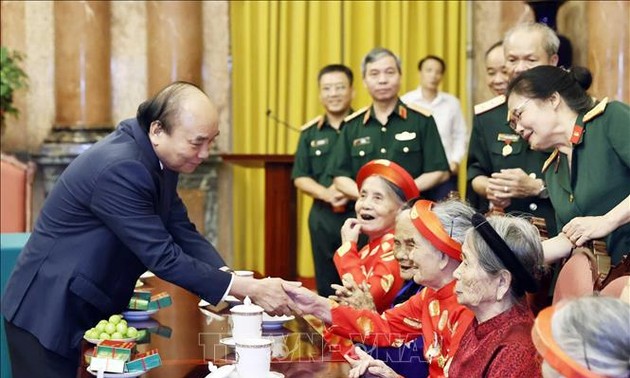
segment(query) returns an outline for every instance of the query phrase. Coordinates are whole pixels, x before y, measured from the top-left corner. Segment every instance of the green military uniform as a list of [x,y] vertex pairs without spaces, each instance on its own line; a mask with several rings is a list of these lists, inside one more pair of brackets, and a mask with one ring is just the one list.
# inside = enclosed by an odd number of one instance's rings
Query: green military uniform
[[[492,173],[498,172],[502,169],[519,168],[531,176],[542,178],[541,168],[549,153],[540,152],[532,150],[524,140],[510,128],[507,119],[508,110],[505,96],[501,95],[481,104],[475,106],[475,113],[472,130],[467,164],[467,174],[468,188],[472,191],[471,183],[474,178],[481,175],[490,177]],[[550,200],[537,197],[528,197],[526,198],[511,198],[511,205],[504,210],[508,213],[531,215],[545,219],[549,236],[556,236],[555,216],[552,205]],[[470,201],[481,211],[487,211],[483,204],[488,202],[484,200],[477,203]],[[475,197],[473,193],[469,200]]]
[[[545,163],[543,170],[549,193],[555,209],[559,229],[575,217],[604,215],[630,195],[630,107],[626,104],[615,101],[609,103],[604,99],[590,111],[585,114],[580,114],[577,119],[572,141],[573,145],[572,162],[570,169],[565,155],[555,150]],[[624,255],[630,252],[630,224],[626,224],[613,232],[606,238],[607,249],[612,258],[612,264],[618,263]]]
[[[325,296],[335,294],[330,285],[334,283],[341,284],[340,278],[333,261],[333,257],[336,250],[341,244],[340,230],[345,220],[355,215],[353,203],[346,204],[344,212],[334,212],[330,204],[320,200],[315,200],[309,214],[309,230],[311,237],[311,243],[313,255],[317,288],[320,295]],[[329,187],[332,183],[332,177],[325,174],[325,169],[340,132],[332,127],[328,122],[325,116],[320,116],[304,125],[298,144],[292,174],[292,179],[303,177],[310,177],[322,186]],[[342,122],[340,130],[344,127]]]
[[387,123],[383,125],[375,118],[373,108],[368,106],[352,114],[345,119],[346,124],[341,134],[327,170],[332,177],[344,176],[354,179],[359,169],[366,163],[375,159],[387,159],[397,163],[404,168],[415,178],[424,173],[436,171],[449,171],[449,166],[435,122],[429,111],[413,105],[407,105],[399,100],[393,112],[389,115]]

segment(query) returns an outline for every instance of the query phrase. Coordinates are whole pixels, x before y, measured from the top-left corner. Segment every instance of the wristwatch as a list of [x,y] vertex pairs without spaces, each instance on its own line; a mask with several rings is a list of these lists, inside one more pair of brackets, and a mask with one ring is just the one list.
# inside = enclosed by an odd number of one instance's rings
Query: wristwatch
[[547,188],[544,181],[541,180],[542,184],[541,188],[538,194],[538,197],[544,199],[548,199],[549,197],[548,189]]

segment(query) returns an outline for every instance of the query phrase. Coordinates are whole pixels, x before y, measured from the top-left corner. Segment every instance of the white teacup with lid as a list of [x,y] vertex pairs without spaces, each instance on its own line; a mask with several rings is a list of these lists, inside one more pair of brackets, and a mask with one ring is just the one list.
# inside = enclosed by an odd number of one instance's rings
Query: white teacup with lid
[[246,297],[244,300],[242,305],[235,306],[230,309],[232,322],[232,337],[236,343],[244,339],[259,338],[262,336],[262,324],[263,308],[252,303],[250,298]]
[[236,369],[239,378],[263,378],[269,376],[270,369],[272,340],[260,338],[245,338],[236,342]]

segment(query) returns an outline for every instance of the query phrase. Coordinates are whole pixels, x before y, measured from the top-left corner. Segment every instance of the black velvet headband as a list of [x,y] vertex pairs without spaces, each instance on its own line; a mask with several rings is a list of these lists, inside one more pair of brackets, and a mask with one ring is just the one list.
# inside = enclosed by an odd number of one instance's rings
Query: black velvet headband
[[472,223],[475,227],[475,229],[482,237],[494,253],[501,261],[507,270],[511,272],[515,279],[513,283],[517,293],[522,294],[523,290],[532,293],[538,292],[538,284],[534,278],[524,267],[513,252],[505,242],[498,234],[482,214],[477,213],[472,216]]

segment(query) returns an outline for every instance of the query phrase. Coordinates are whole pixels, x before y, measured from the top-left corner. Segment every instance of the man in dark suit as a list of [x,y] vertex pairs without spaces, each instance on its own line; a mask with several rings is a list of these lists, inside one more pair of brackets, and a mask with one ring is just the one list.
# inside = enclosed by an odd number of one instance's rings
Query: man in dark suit
[[176,82],[139,106],[136,119],[124,120],[114,132],[75,159],[62,174],[45,202],[34,230],[19,258],[2,298],[2,311],[5,321],[14,377],[75,377],[80,359],[79,346],[84,332],[99,320],[126,309],[139,275],[148,269],[160,277],[192,292],[215,305],[228,293],[240,297],[248,295],[267,311],[275,314],[290,313],[295,304],[286,296],[280,279],[259,280],[231,275],[217,251],[195,228],[189,220],[186,209],[176,191],[178,172],[191,173],[208,156],[210,145],[219,133],[217,112],[207,96],[191,83]]

